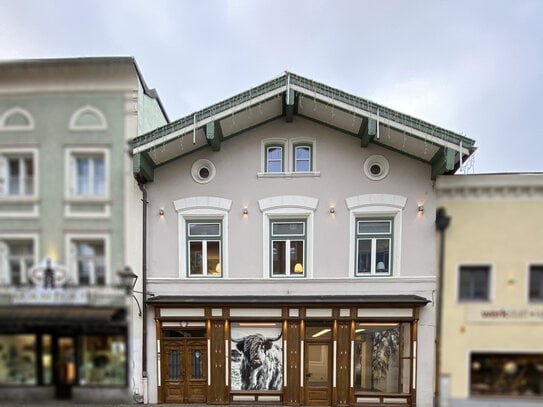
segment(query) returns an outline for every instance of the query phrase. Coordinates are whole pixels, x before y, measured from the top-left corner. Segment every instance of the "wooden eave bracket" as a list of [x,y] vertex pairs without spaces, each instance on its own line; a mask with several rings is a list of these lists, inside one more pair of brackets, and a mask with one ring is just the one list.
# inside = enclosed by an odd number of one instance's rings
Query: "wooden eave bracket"
[[288,89],[285,93],[284,102],[284,106],[283,106],[285,114],[285,118],[286,122],[290,123],[293,122],[293,118],[295,113],[295,91],[292,89]]
[[374,140],[377,134],[377,121],[374,119],[363,117],[361,125],[358,134],[361,139],[361,147],[366,148],[370,142]]
[[447,147],[441,147],[438,151],[434,156],[431,161],[432,169],[431,177],[434,181],[438,175],[444,174],[446,172],[454,170],[455,166],[456,151],[454,149]]
[[208,143],[212,148],[213,151],[220,151],[221,142],[223,139],[223,135],[221,127],[219,121],[215,121],[207,124],[205,130],[206,138]]
[[147,182],[152,182],[154,179],[154,171],[155,165],[153,161],[145,151],[140,153],[136,153],[133,157],[133,170],[134,178],[140,183],[144,184]]

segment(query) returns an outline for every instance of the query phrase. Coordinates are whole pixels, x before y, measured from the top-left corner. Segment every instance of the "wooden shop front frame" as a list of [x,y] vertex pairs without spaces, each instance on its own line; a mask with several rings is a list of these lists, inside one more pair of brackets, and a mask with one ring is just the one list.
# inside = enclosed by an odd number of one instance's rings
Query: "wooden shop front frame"
[[419,308],[426,305],[428,301],[420,296],[369,296],[227,297],[156,296],[148,300],[155,310],[158,381],[158,400],[162,403],[252,404],[336,406],[416,406],[417,332]]

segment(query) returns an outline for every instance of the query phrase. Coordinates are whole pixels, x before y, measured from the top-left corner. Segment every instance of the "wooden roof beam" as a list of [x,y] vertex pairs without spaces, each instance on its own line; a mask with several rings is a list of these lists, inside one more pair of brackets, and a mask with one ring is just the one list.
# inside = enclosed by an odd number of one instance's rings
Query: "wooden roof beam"
[[214,121],[206,124],[205,131],[207,142],[211,146],[213,151],[220,151],[221,142],[223,138],[222,130],[219,121]]
[[139,183],[144,184],[147,182],[152,182],[154,179],[154,171],[155,165],[153,161],[146,152],[142,152],[134,154],[133,159],[133,171],[134,177]]
[[358,134],[361,139],[361,147],[366,148],[369,143],[375,139],[377,132],[377,120],[366,117],[363,117],[361,125]]
[[283,103],[283,109],[285,113],[285,118],[286,122],[290,123],[293,122],[293,119],[295,111],[295,91],[292,89],[288,89],[285,93],[285,95]]

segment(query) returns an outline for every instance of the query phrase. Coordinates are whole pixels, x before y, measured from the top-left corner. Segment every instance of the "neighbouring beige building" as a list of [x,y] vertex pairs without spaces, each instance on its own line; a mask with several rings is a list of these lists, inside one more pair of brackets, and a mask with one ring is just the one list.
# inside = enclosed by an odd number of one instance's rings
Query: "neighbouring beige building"
[[512,406],[543,405],[543,174],[523,173],[519,174],[491,174],[442,176],[437,179],[438,206],[444,208],[450,221],[442,236],[444,240],[443,261],[440,378],[441,406]]

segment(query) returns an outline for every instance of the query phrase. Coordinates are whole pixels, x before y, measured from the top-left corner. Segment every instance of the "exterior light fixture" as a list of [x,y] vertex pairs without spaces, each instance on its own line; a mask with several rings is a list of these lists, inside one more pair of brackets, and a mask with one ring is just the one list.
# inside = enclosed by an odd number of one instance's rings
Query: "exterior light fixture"
[[335,207],[331,206],[329,209],[329,213],[331,214],[335,214]]
[[248,215],[248,208],[246,207],[244,207],[242,212],[244,216],[245,215]]
[[138,277],[132,270],[129,266],[125,266],[123,270],[116,271],[120,280],[121,286],[125,289],[127,294],[133,297],[138,307],[140,317],[142,316],[142,312],[141,307],[137,299],[134,294],[134,288],[136,284]]
[[163,208],[160,208],[159,211],[159,215],[160,217],[164,217],[165,212]]
[[424,211],[424,206],[421,202],[420,204],[419,202],[417,210],[418,215],[423,215]]

